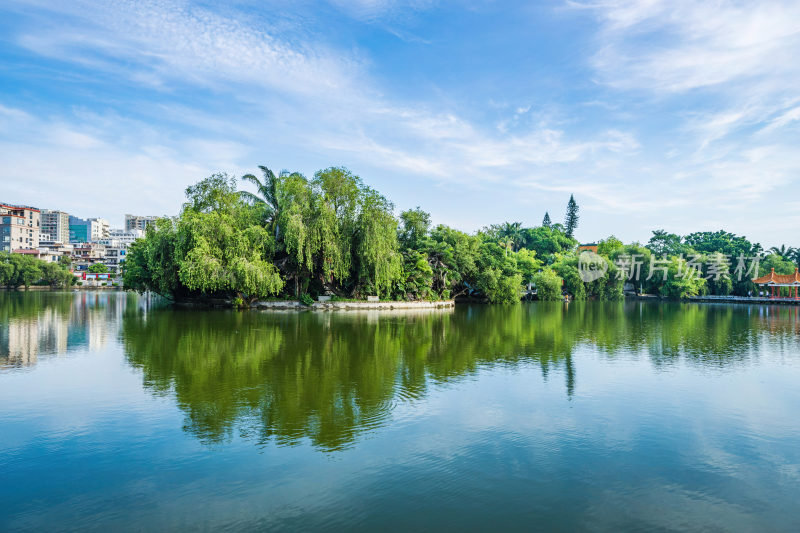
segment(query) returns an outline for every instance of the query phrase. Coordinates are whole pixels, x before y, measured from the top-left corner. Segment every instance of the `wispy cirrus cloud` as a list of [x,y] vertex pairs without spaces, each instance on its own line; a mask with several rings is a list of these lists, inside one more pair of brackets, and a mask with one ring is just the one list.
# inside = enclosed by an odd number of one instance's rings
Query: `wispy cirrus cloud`
[[[44,61],[80,96],[41,107],[0,91],[1,119],[14,134],[0,135],[0,152],[8,163],[5,176],[31,175],[53,204],[71,197],[69,186],[46,186],[63,176],[99,178],[111,187],[80,199],[116,211],[169,211],[187,184],[218,170],[240,173],[262,163],[308,172],[332,164],[348,164],[387,194],[413,206],[427,198],[431,212],[474,213],[465,230],[520,212],[537,223],[548,204],[574,192],[580,196],[590,233],[620,222],[631,232],[647,231],[642,221],[656,219],[658,225],[715,223],[735,209],[744,216],[764,208],[766,197],[779,188],[793,187],[800,170],[800,157],[792,149],[798,139],[798,66],[785,58],[797,51],[797,6],[787,2],[717,3],[713,13],[708,5],[680,0],[572,2],[568,11],[588,20],[593,48],[570,51],[584,54],[577,74],[560,72],[557,59],[547,68],[529,73],[537,59],[550,53],[529,39],[528,31],[513,36],[483,20],[492,10],[481,9],[474,25],[448,35],[464,48],[427,40],[425,46],[392,37],[374,46],[381,30],[393,35],[414,29],[399,22],[420,17],[441,17],[424,28],[444,28],[467,20],[445,3],[381,0],[300,5],[285,1],[236,3],[225,8],[183,0],[159,0],[55,3],[36,0],[8,0],[0,9],[13,14],[15,22],[1,41],[28,55],[26,61]],[[403,46],[454,54],[474,54],[477,66],[467,74],[448,72],[449,62],[399,54]],[[518,61],[495,73],[496,57],[483,58],[480,43],[495,40],[526,51]],[[530,94],[540,83],[542,71],[556,80],[557,94]],[[520,93],[505,94],[491,82],[504,76],[519,82]],[[466,210],[443,202],[441,190],[463,199]],[[438,86],[441,77],[456,77],[457,89],[449,93]],[[473,98],[472,89],[489,85],[488,97]],[[524,19],[526,11],[508,9],[506,16]],[[116,193],[119,200],[100,201]],[[14,194],[33,194],[23,187]],[[582,93],[574,99],[572,84]]]
[[[131,2],[117,0],[97,6],[87,2],[39,7],[53,11],[69,24],[33,25],[22,28],[16,36],[19,45],[36,54],[85,67],[99,74],[125,77],[130,85],[177,93],[197,85],[221,92],[236,102],[225,110],[231,122],[248,121],[248,128],[216,122],[211,111],[182,112],[173,119],[207,127],[207,136],[216,128],[221,147],[227,135],[247,144],[246,135],[258,138],[275,136],[333,154],[343,154],[353,159],[399,172],[413,172],[438,181],[469,185],[486,182],[487,173],[493,181],[511,173],[524,173],[532,179],[550,180],[558,167],[589,161],[603,154],[634,151],[638,144],[631,134],[610,128],[587,136],[574,136],[555,126],[540,123],[518,126],[512,134],[485,128],[450,111],[435,110],[430,102],[398,102],[384,95],[384,90],[370,79],[367,62],[362,60],[359,51],[334,50],[302,33],[288,37],[280,32],[280,25],[262,27],[246,17],[236,18],[178,1],[162,0]],[[376,13],[401,8],[398,3],[366,1],[349,7]],[[160,112],[147,102],[141,103],[138,112],[154,117]],[[403,3],[404,8],[421,8],[428,3]],[[524,113],[514,110],[515,120]]]
[[748,81],[762,85],[766,76],[776,87],[788,83],[800,74],[800,65],[792,60],[800,40],[800,6],[797,2],[768,0],[756,2],[700,2],[689,0],[610,0],[598,2],[573,2],[573,6],[592,10],[602,23],[598,37],[600,46],[592,61],[603,82],[619,88],[648,90],[660,92],[676,92]]

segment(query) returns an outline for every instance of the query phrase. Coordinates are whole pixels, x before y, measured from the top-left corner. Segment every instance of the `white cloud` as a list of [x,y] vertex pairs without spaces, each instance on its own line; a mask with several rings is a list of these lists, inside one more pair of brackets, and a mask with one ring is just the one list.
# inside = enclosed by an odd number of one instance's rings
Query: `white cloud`
[[324,94],[330,91],[342,92],[352,90],[351,82],[357,80],[360,67],[358,58],[338,55],[321,46],[309,46],[278,39],[262,21],[227,17],[177,0],[112,0],[101,3],[81,1],[40,6],[58,19],[58,23],[29,27],[18,35],[18,44],[38,54],[121,75],[135,82],[155,86],[189,83],[223,88],[233,82],[270,88],[295,94]]
[[572,4],[593,10],[601,21],[600,48],[593,61],[604,82],[619,88],[675,92],[753,79],[762,76],[796,78],[800,67],[793,59],[800,39],[800,4],[794,1],[720,2],[701,2],[690,0],[610,0],[605,2]]
[[[103,205],[105,216],[131,211],[175,212],[186,185],[220,169],[238,174],[259,164],[348,164],[370,169],[387,182],[404,178],[494,194],[505,189],[511,202],[574,192],[590,203],[587,211],[676,220],[692,206],[710,208],[709,221],[725,210],[758,205],[771,192],[790,183],[800,171],[800,159],[792,149],[792,138],[780,138],[800,117],[797,98],[793,97],[800,67],[785,58],[797,49],[797,6],[772,1],[750,10],[722,2],[713,14],[706,5],[685,1],[610,1],[587,5],[600,22],[597,51],[590,63],[608,92],[574,105],[528,100],[487,104],[488,121],[479,121],[466,109],[443,104],[434,95],[422,102],[396,98],[370,74],[371,60],[364,51],[335,49],[272,12],[269,21],[231,9],[216,13],[178,0],[112,1],[101,3],[13,3],[45,15],[15,29],[10,38],[30,52],[90,69],[99,88],[126,84],[140,94],[117,105],[47,111],[0,106],[0,127],[16,134],[0,136],[0,148],[15,195],[41,195],[50,203],[73,197],[79,205]],[[644,105],[678,101],[667,145],[652,146],[646,118],[624,96],[632,91],[652,96]],[[339,5],[357,18],[382,17],[426,7],[428,3],[368,1]],[[592,127],[575,127],[587,109],[615,117]],[[69,183],[85,179],[101,181],[109,187],[85,191]],[[710,102],[680,100],[698,92],[711,95]]]

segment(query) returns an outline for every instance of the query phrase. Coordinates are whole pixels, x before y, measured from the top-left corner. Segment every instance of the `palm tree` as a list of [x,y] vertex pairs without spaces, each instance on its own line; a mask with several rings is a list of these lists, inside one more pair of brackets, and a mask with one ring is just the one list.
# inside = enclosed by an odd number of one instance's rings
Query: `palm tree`
[[793,250],[789,258],[790,259],[795,262],[799,267],[800,265],[800,248],[795,248],[791,249]]
[[772,247],[769,252],[778,256],[782,259],[789,259],[793,257],[795,253],[794,249],[785,245],[781,245],[780,247]]
[[259,167],[264,175],[263,182],[253,174],[245,174],[241,179],[249,182],[256,186],[257,195],[248,191],[240,191],[241,198],[253,205],[263,205],[265,209],[267,220],[270,221],[275,218],[279,212],[278,197],[278,184],[279,178],[266,166],[260,165]]
[[514,223],[505,222],[500,227],[498,233],[501,238],[510,240],[514,250],[518,250],[521,245],[523,240],[522,227],[522,222],[512,222]]
[[277,240],[280,232],[278,224],[281,208],[279,194],[280,182],[285,178],[296,174],[283,170],[277,177],[267,166],[259,165],[263,175],[263,181],[252,174],[246,174],[240,179],[250,182],[256,186],[256,194],[246,191],[239,192],[241,198],[252,205],[260,206],[264,209],[265,215],[265,226],[270,229],[274,228],[274,234]]
[[509,250],[513,251],[513,240],[510,238],[505,238],[500,241],[500,245],[504,250],[504,256],[508,255]]

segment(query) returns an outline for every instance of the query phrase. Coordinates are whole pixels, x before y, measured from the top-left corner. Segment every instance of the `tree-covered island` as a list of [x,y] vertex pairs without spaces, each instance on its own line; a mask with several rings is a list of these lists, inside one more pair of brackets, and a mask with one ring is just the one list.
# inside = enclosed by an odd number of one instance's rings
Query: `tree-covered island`
[[745,238],[722,231],[694,233],[683,237],[658,230],[646,245],[635,243],[626,245],[612,236],[599,242],[591,258],[596,274],[589,279],[582,272],[586,257],[573,236],[579,220],[579,204],[570,196],[564,224],[553,223],[546,212],[541,226],[527,228],[518,222],[490,225],[472,235],[444,225],[432,226],[429,214],[417,207],[395,215],[393,203],[345,168],[333,167],[317,172],[311,180],[298,173],[275,173],[262,165],[261,176],[247,175],[241,179],[255,185],[256,193],[238,190],[235,178],[220,173],[185,189],[187,200],[178,217],[165,217],[149,228],[145,238],[131,245],[123,273],[125,288],[154,292],[174,300],[227,299],[240,306],[271,297],[310,300],[321,294],[344,299],[361,299],[374,294],[385,300],[440,300],[463,296],[480,297],[492,303],[513,303],[534,293],[541,300],[558,300],[566,295],[575,299],[622,299],[624,288],[675,299],[705,294],[747,295],[758,289],[750,280],[774,267],[777,273],[794,273],[799,254],[792,248],[768,252]]

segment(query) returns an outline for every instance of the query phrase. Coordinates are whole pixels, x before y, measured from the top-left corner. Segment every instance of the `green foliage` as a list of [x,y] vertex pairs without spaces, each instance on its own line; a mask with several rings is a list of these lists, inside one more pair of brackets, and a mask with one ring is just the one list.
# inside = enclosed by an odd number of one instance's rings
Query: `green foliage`
[[67,287],[75,282],[74,276],[64,264],[47,262],[27,255],[14,253],[0,252],[0,286],[15,288],[34,285],[49,285],[53,287]]
[[477,236],[472,236],[444,225],[439,225],[430,233],[430,243],[427,249],[428,259],[433,272],[433,289],[444,297],[445,294],[456,296],[469,292],[474,285],[477,273],[477,262],[481,241]]
[[477,261],[478,273],[475,281],[475,285],[490,303],[499,303],[506,304],[519,302],[523,283],[523,276],[518,270],[514,254],[509,254],[506,249],[493,242],[484,242],[481,246]]
[[123,269],[123,283],[128,288],[140,292],[151,291],[173,300],[189,297],[191,293],[186,286],[182,284],[178,274],[180,266],[181,257],[175,254],[178,240],[177,219],[162,218],[147,227],[145,238],[136,241],[129,246],[126,260]]
[[560,255],[557,259],[551,266],[552,270],[564,281],[564,290],[576,300],[585,300],[587,297],[587,291],[585,285],[578,268],[578,256],[574,254],[568,255]]
[[551,268],[546,268],[534,275],[533,280],[537,293],[537,298],[544,301],[551,300],[558,300],[562,298],[562,285],[563,281]]
[[400,226],[398,234],[398,241],[402,249],[418,250],[426,244],[431,225],[430,214],[418,208],[411,210],[407,210],[400,213]]
[[688,297],[700,295],[705,293],[707,288],[706,280],[698,275],[694,274],[687,260],[680,257],[671,258],[668,266],[667,281],[661,284],[658,289],[658,292],[661,296],[673,299],[684,299]]
[[612,235],[606,239],[602,240],[598,243],[598,254],[603,255],[609,257],[615,254],[625,246],[619,239]]
[[88,269],[89,274],[90,273],[108,273],[109,271],[108,267],[105,264],[101,263],[95,263],[91,265],[90,265]]
[[22,254],[4,252],[0,252],[0,280],[3,285],[14,288],[32,285],[42,277],[42,272],[44,267],[47,263],[34,257]]
[[681,237],[678,235],[669,233],[663,230],[655,230],[646,247],[654,254],[658,256],[669,255],[676,255],[685,254],[691,250],[689,246],[684,244]]
[[556,224],[548,227],[541,227],[526,229],[524,231],[524,246],[525,248],[536,252],[536,256],[547,264],[551,264],[555,259],[555,254],[565,253],[574,249],[578,243],[575,239],[566,235],[563,230],[561,225]]
[[148,229],[146,238],[131,244],[122,277],[126,286],[139,291],[149,290],[171,298],[224,296],[231,294],[250,300],[275,294],[283,287],[283,282],[270,258],[274,245],[272,237],[257,219],[258,210],[242,201],[232,180],[216,174],[187,190],[188,201],[178,219],[162,219]]
[[[186,189],[187,201],[179,217],[162,219],[148,229],[146,238],[131,245],[122,274],[126,287],[141,291],[151,290],[174,299],[224,297],[248,302],[273,295],[290,298],[326,293],[345,300],[375,294],[384,299],[427,300],[465,295],[481,296],[493,303],[517,303],[526,284],[535,283],[541,299],[559,299],[563,290],[576,299],[620,300],[624,284],[630,281],[638,290],[671,298],[683,298],[699,294],[745,294],[754,287],[749,278],[759,274],[751,271],[743,280],[734,279],[732,266],[724,259],[761,254],[761,246],[724,231],[694,233],[683,237],[657,229],[645,247],[636,243],[625,245],[613,235],[599,242],[597,256],[590,265],[600,274],[587,279],[573,235],[579,220],[579,207],[571,195],[564,224],[553,224],[546,213],[541,227],[525,228],[519,221],[492,225],[472,235],[441,225],[431,229],[431,215],[417,207],[394,216],[392,203],[344,167],[331,167],[317,172],[311,181],[301,174],[284,171],[277,175],[263,165],[261,178],[248,174],[241,179],[255,186],[255,193],[237,190],[235,179],[220,173]],[[792,273],[797,250],[783,245],[762,261],[761,273],[775,266],[777,273]],[[690,260],[712,274],[708,276],[683,276]],[[9,279],[16,266],[0,263],[0,277]],[[655,266],[660,260],[667,276]]]
[[44,263],[41,267],[41,275],[44,282],[52,287],[64,288],[74,284],[76,280],[75,276],[63,265],[59,263]]
[[393,283],[401,278],[402,272],[402,266],[401,257],[398,251],[397,232],[397,223],[392,213],[392,204],[377,192],[370,188],[365,188],[362,193],[362,203],[356,226],[356,257],[359,267],[359,277],[360,283],[367,292],[374,290],[376,295],[388,294]]
[[188,201],[184,204],[183,209],[192,211],[198,213],[209,213],[217,211],[229,211],[234,208],[235,204],[238,200],[236,190],[236,179],[224,173],[217,173],[185,189],[185,194]]
[[395,293],[400,299],[409,300],[425,300],[431,298],[433,294],[433,281],[434,275],[426,254],[416,250],[407,250],[403,255],[403,274],[400,279],[396,284]]
[[311,306],[314,302],[314,300],[309,294],[305,293],[301,295],[300,300],[301,303],[307,306]]
[[574,231],[577,229],[579,220],[579,208],[574,198],[574,195],[571,195],[567,207],[564,226],[566,235],[571,238],[574,236]]
[[758,277],[769,274],[773,268],[776,274],[786,275],[794,273],[797,266],[794,262],[781,256],[781,255],[772,253],[766,256],[759,264],[759,272]]

